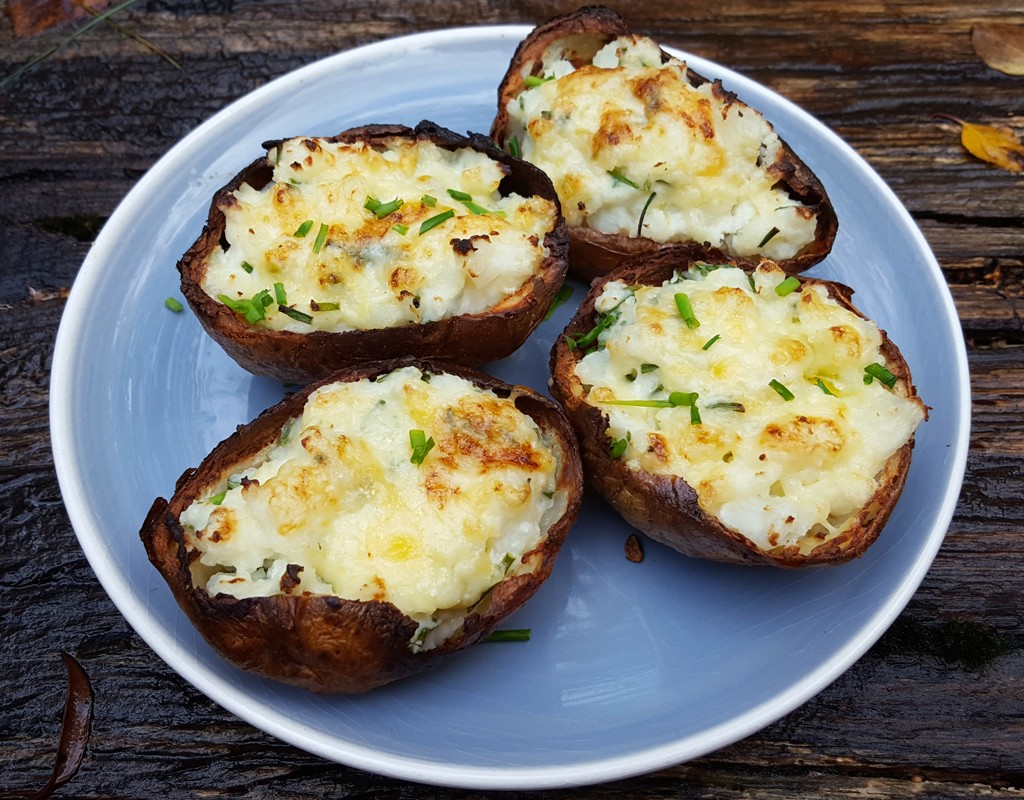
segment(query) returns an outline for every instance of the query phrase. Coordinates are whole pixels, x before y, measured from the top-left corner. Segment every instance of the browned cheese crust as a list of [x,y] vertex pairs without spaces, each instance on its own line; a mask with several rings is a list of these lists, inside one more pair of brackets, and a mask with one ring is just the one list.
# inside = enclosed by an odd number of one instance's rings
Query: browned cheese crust
[[[879,477],[879,488],[848,530],[803,555],[796,545],[763,550],[740,533],[727,527],[699,507],[695,490],[680,477],[658,475],[630,468],[624,460],[610,456],[607,419],[601,410],[585,402],[585,390],[573,369],[582,356],[580,349],[570,350],[565,337],[590,331],[596,323],[595,303],[605,283],[613,279],[631,285],[660,285],[671,278],[676,269],[686,270],[696,262],[705,260],[699,249],[665,251],[633,263],[595,282],[573,318],[551,349],[551,394],[561,403],[579,439],[585,474],[592,487],[630,524],[648,536],[686,555],[737,564],[797,567],[837,564],[859,557],[878,538],[903,489],[909,468],[914,441],[913,437],[887,461]],[[893,391],[927,409],[916,394],[907,364],[894,343],[881,331],[885,366],[898,379]],[[811,278],[800,278],[801,284],[823,286],[838,303],[862,318],[867,319],[851,302],[852,289],[839,283]]]
[[[604,45],[621,35],[633,33],[618,13],[601,6],[587,6],[565,15],[556,17],[534,29],[518,46],[498,90],[498,110],[491,129],[491,136],[498,146],[504,146],[509,123],[508,102],[524,90],[526,77],[540,75],[545,52],[558,52],[576,67],[589,62]],[[777,262],[788,273],[800,273],[822,260],[831,250],[838,228],[837,216],[821,182],[785,141],[780,156],[768,169],[777,178],[777,185],[818,215],[814,241],[792,258]],[[687,254],[689,245],[672,242],[665,243],[646,238],[603,233],[588,227],[569,227],[569,270],[577,277],[588,280],[604,275],[632,258],[680,249],[682,258]],[[708,260],[719,263],[728,259],[709,244],[698,242]],[[687,76],[692,86],[700,86],[710,80],[687,68]],[[714,87],[715,95],[728,96],[732,103],[744,105],[715,80]],[[731,259],[753,267],[760,259]],[[663,51],[663,62],[671,57]]]
[[[218,445],[197,467],[182,474],[169,501],[157,497],[139,533],[152,564],[166,580],[178,604],[210,645],[225,659],[253,673],[321,693],[361,693],[429,667],[486,636],[507,616],[528,600],[549,575],[567,533],[577,517],[582,495],[582,473],[576,439],[562,412],[554,403],[526,387],[513,386],[472,369],[422,360],[405,359],[350,367],[287,397]],[[189,565],[200,554],[187,551],[180,516],[194,501],[222,483],[241,464],[278,439],[283,423],[300,415],[309,394],[324,383],[372,378],[410,364],[428,372],[454,374],[511,399],[558,445],[561,465],[556,492],[566,499],[566,512],[552,524],[541,544],[522,558],[538,562],[533,573],[507,576],[466,615],[461,626],[438,647],[413,653],[408,646],[418,625],[389,602],[347,600],[339,597],[289,594],[241,599],[222,594],[214,596],[194,586]]]
[[[525,197],[538,196],[554,202],[559,210],[558,224],[543,237],[548,254],[527,282],[514,294],[486,312],[450,317],[427,323],[388,328],[335,332],[316,330],[305,333],[271,330],[252,324],[204,291],[202,285],[211,251],[224,243],[225,217],[219,206],[225,197],[245,183],[260,190],[272,180],[273,173],[264,156],[251,163],[215,194],[203,232],[178,263],[182,293],[206,330],[238,364],[250,372],[294,383],[305,383],[359,363],[406,356],[437,359],[472,366],[503,358],[518,349],[542,320],[565,276],[568,256],[568,239],[557,196],[548,177],[537,168],[498,150],[486,137],[475,135],[465,137],[424,120],[413,129],[398,125],[372,125],[349,129],[327,140],[348,143],[363,141],[380,150],[401,139],[430,141],[450,151],[470,147],[501,163],[508,172],[499,187],[503,194],[517,193]],[[264,146],[270,149],[279,142],[268,142]]]

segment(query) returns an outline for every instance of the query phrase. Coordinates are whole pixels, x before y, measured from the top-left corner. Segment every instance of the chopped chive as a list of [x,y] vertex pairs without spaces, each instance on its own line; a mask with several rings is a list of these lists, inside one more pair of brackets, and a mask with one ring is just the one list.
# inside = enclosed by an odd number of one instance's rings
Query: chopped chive
[[464,206],[475,215],[488,215],[494,213],[470,200],[462,201]]
[[515,557],[510,553],[506,553],[502,560],[501,564],[500,564],[503,574],[507,574],[508,570],[515,561]]
[[640,238],[642,234],[642,229],[644,218],[651,203],[654,199],[657,193],[652,191],[643,207],[642,211],[639,218],[636,237]]
[[214,505],[220,505],[224,500],[226,496],[226,490],[224,490],[215,495],[211,496],[208,501],[210,503]]
[[670,393],[669,400],[674,406],[694,406],[700,394],[696,392],[677,392],[679,391]]
[[412,464],[422,464],[427,454],[435,445],[433,438],[427,438],[423,430],[415,429],[410,429],[409,434],[410,443],[412,450],[412,454],[410,460]]
[[282,446],[287,445],[290,440],[293,429],[296,423],[296,419],[291,419],[282,426],[281,432],[277,443]]
[[769,382],[769,386],[779,394],[785,401],[791,401],[796,398],[789,389],[777,380],[773,379]]
[[377,208],[372,210],[377,219],[382,219],[398,210],[405,203],[401,198],[397,198],[386,203],[379,204]]
[[454,199],[460,201],[472,201],[472,196],[469,194],[458,190],[452,189],[447,189],[448,195]]
[[267,290],[262,290],[250,299],[234,299],[222,294],[217,295],[218,300],[234,312],[243,316],[246,321],[252,324],[265,318],[265,308],[273,303]]
[[287,305],[287,296],[283,284],[279,282],[275,282],[273,288],[274,288],[275,298],[278,305]]
[[402,224],[396,223],[391,228],[404,237],[408,232],[408,227]]
[[300,225],[294,233],[293,236],[297,238],[302,238],[306,236],[311,228],[313,224],[313,220],[306,220]]
[[587,348],[597,340],[600,333],[604,330],[609,327],[619,318],[619,312],[611,312],[600,319],[594,327],[587,334],[572,334],[566,335],[566,341],[570,350],[578,348]]
[[182,303],[173,297],[167,297],[164,302],[165,307],[166,307],[173,312],[178,313],[183,312],[183,307]]
[[700,326],[700,322],[696,318],[693,312],[688,296],[684,293],[676,293],[674,296],[675,302],[680,315],[689,329],[694,329]]
[[607,174],[612,177],[615,183],[621,183],[636,189],[640,189],[640,186],[635,183],[617,170],[608,170]]
[[894,387],[897,381],[897,377],[882,365],[877,363],[873,363],[865,367],[865,384],[869,384],[872,379],[876,379],[885,385],[890,389]]
[[428,195],[423,195],[421,198],[421,203],[431,208],[436,206],[437,200],[435,197]]
[[297,321],[309,324],[313,323],[313,318],[307,314],[291,307],[285,305],[279,304],[278,309],[280,312]]
[[323,312],[340,310],[340,303],[336,302],[318,302],[311,299],[310,304],[311,310],[315,312]]
[[525,78],[524,82],[527,87],[532,88],[542,85],[547,82],[554,80],[554,75],[544,77],[542,76],[536,76],[530,75]]
[[483,643],[524,642],[530,640],[531,633],[531,629],[511,629],[495,631],[482,640]]
[[329,225],[325,223],[321,223],[313,248],[313,253],[319,253],[322,249],[326,241],[329,230]]
[[624,454],[628,446],[628,441],[624,438],[613,441],[610,447],[609,453],[612,459],[616,459],[621,458]]
[[702,424],[702,422],[698,408],[695,403],[690,406],[690,419],[691,425],[697,425]]
[[253,265],[248,262],[243,260],[241,264],[241,268],[247,273],[251,274],[254,270]]
[[758,248],[762,248],[773,238],[780,232],[779,228],[773,226],[767,233],[763,239],[759,242]]
[[646,374],[651,372],[659,368],[658,364],[648,363],[643,363],[640,368],[641,374]]
[[669,400],[604,400],[599,402],[604,405],[613,405],[639,407],[660,408],[671,408],[677,405]]
[[509,152],[514,158],[521,158],[521,149],[519,141],[517,137],[513,136],[508,142],[507,144]]
[[548,310],[544,318],[546,320],[551,318],[555,311],[569,299],[573,293],[573,287],[564,283],[556,293]]
[[742,403],[736,402],[718,402],[706,407],[717,410],[726,410],[741,413],[745,413],[745,407]]
[[708,340],[702,347],[702,350],[707,350],[717,342],[721,338],[721,334],[716,334]]
[[425,220],[421,225],[419,229],[419,235],[422,235],[428,231],[441,224],[447,220],[455,216],[455,212],[453,210],[449,209]]
[[636,368],[626,373],[625,377],[627,381],[634,382],[636,379],[638,374]]
[[827,395],[835,397],[837,396],[833,386],[831,386],[821,378],[817,378],[816,385]]
[[378,199],[368,195],[364,203],[364,208],[372,212],[376,212],[376,210],[380,207],[381,203]]
[[788,276],[775,287],[775,291],[778,296],[783,297],[791,293],[800,287],[800,280],[794,276]]

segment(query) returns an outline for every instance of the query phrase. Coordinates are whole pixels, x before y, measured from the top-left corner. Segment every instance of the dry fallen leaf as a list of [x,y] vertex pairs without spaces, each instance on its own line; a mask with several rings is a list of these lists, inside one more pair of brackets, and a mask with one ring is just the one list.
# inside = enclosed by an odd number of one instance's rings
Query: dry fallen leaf
[[644,553],[642,545],[636,534],[631,534],[628,538],[625,544],[625,552],[628,560],[635,563],[639,563],[643,561],[644,557]]
[[109,5],[112,0],[8,0],[4,8],[11,21],[15,36],[22,37],[37,33],[53,26],[87,17],[92,12],[99,12]]
[[1005,127],[975,124],[944,114],[936,114],[932,117],[953,122],[961,126],[961,143],[970,153],[978,158],[1012,172],[1024,172],[1024,146],[1011,129]]
[[972,44],[977,54],[992,68],[1010,75],[1024,75],[1024,26],[1005,23],[979,23],[973,26],[971,34]]

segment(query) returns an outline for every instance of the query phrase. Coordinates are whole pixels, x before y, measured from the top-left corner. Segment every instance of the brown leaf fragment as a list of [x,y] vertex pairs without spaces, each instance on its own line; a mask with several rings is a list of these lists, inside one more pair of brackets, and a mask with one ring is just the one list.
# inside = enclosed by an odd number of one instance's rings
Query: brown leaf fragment
[[972,27],[971,40],[975,51],[989,67],[1004,73],[1017,76],[1024,75],[1024,26],[1005,23],[977,23]]
[[1013,131],[1006,127],[971,123],[945,114],[934,114],[933,118],[942,119],[959,124],[961,128],[961,142],[964,148],[978,158],[1012,172],[1024,172],[1024,146]]
[[642,544],[636,534],[631,534],[627,539],[625,545],[625,551],[627,559],[635,563],[639,563],[643,561],[644,555]]
[[44,787],[31,796],[28,800],[45,800],[73,777],[81,765],[89,738],[92,713],[93,693],[89,679],[82,667],[70,654],[61,653],[68,672],[68,691],[65,704],[58,750],[51,777]]
[[29,297],[28,300],[28,305],[37,305],[51,300],[60,299],[66,299],[69,295],[69,289],[65,287],[61,287],[55,291],[43,290],[38,290],[29,285],[28,290]]
[[7,0],[4,7],[11,21],[15,36],[22,37],[37,33],[57,25],[87,17],[90,11],[94,12],[103,11],[113,0]]

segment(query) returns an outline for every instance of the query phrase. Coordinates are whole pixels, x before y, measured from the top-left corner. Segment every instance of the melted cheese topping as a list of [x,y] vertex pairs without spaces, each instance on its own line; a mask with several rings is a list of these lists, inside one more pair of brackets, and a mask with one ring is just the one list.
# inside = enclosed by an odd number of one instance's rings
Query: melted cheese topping
[[[535,422],[507,400],[451,374],[425,374],[409,366],[375,380],[329,384],[311,393],[301,416],[285,428],[279,441],[180,515],[188,547],[200,554],[192,576],[208,593],[245,597],[307,592],[350,599],[389,601],[428,630],[470,607],[507,574],[532,572],[536,564],[521,558],[540,543],[552,521],[564,511],[564,498],[555,493],[559,456]],[[410,434],[415,429],[434,442],[420,463],[414,463]]]
[[[225,216],[227,248],[218,246],[211,255],[202,286],[210,296],[246,301],[264,293],[265,318],[249,321],[271,329],[296,331],[374,329],[429,322],[452,316],[480,313],[512,299],[548,255],[543,238],[557,224],[556,204],[539,197],[502,196],[497,187],[504,176],[502,164],[470,148],[450,151],[425,141],[398,140],[382,152],[360,143],[347,144],[309,138],[290,139],[268,153],[268,164],[275,166],[273,180],[260,191],[244,183],[219,205]],[[280,284],[286,304],[311,320],[281,314],[275,284]],[[421,228],[427,221],[441,214],[450,216],[434,227]],[[365,207],[369,198],[381,204],[377,212]],[[386,214],[395,199],[403,203]]]
[[[878,475],[889,458],[908,441],[924,417],[923,403],[899,396],[877,380],[865,383],[865,366],[884,363],[879,329],[833,301],[823,286],[810,284],[782,296],[774,290],[787,277],[778,267],[763,262],[750,279],[740,268],[693,269],[660,286],[629,287],[619,282],[608,282],[596,306],[611,322],[598,337],[603,347],[587,354],[574,370],[586,391],[586,401],[608,416],[610,445],[634,469],[662,475],[679,475],[695,489],[700,507],[765,550],[797,543],[807,551],[845,530],[878,488]],[[676,295],[684,294],[699,325],[690,328],[677,305]],[[673,392],[699,394],[694,405],[668,405]],[[666,407],[616,405],[622,401],[661,401]]]
[[704,241],[730,254],[744,256],[759,254],[777,261],[787,259],[815,240],[816,217],[812,211],[773,186],[777,179],[765,171],[783,150],[778,136],[760,114],[727,95],[714,82],[693,88],[686,78],[686,63],[673,58],[663,65],[658,45],[643,36],[623,36],[607,44],[590,63],[575,69],[566,59],[543,62],[543,83],[527,88],[507,105],[510,118],[506,141],[516,138],[522,157],[543,169],[554,182],[568,225],[588,227],[604,233],[643,237],[657,241]]

